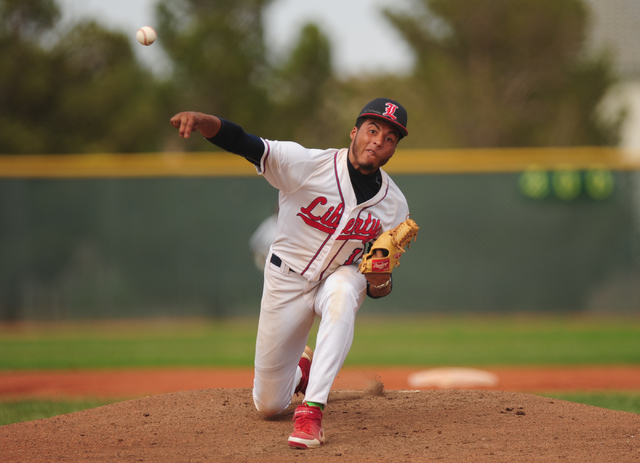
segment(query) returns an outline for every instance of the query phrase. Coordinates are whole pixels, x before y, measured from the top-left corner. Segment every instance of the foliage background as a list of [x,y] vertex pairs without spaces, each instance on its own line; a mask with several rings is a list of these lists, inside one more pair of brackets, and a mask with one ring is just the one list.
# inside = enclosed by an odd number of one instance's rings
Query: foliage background
[[364,75],[344,80],[337,77],[331,63],[332,49],[327,37],[316,23],[304,25],[290,55],[274,63],[264,41],[263,16],[270,0],[248,0],[205,2],[194,0],[161,0],[155,5],[159,37],[157,45],[166,51],[172,71],[167,76],[156,76],[135,59],[129,38],[94,21],[83,21],[65,28],[60,27],[60,9],[55,0],[0,0],[0,154],[121,153],[216,149],[198,139],[179,144],[167,123],[169,117],[180,110],[206,111],[237,122],[249,131],[270,139],[293,139],[305,145],[322,148],[343,146],[348,140],[348,132],[364,102],[380,95],[392,96],[408,107],[411,135],[402,145],[408,147],[464,147],[612,145],[617,141],[622,115],[604,120],[596,113],[600,101],[616,79],[606,54],[587,52],[585,45],[590,12],[583,0],[411,0],[409,14],[385,11],[390,26],[398,31],[416,56],[416,65],[409,75]]

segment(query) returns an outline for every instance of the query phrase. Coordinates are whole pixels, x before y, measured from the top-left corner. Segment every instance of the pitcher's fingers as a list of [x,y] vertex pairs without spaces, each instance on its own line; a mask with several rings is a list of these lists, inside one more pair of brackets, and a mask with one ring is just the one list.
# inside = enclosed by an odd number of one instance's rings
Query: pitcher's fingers
[[175,115],[170,119],[170,124],[175,128],[179,128],[181,124],[181,120],[184,113],[179,113]]
[[170,119],[170,122],[172,126],[179,129],[179,136],[185,138],[189,138],[189,136],[192,131],[197,129],[196,119],[192,113],[187,112],[183,112],[177,114]]
[[182,122],[180,129],[180,136],[184,138],[189,138],[191,132],[197,129],[197,125],[194,120],[193,118],[188,118],[187,120]]
[[193,114],[189,113],[183,113],[180,122],[180,127],[179,132],[180,136],[184,138],[188,138],[193,131],[197,129],[197,118]]

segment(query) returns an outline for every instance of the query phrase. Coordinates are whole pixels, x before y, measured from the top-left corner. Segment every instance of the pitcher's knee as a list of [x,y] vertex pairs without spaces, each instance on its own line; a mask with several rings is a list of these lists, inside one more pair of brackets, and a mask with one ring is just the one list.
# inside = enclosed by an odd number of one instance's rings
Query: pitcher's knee
[[290,401],[283,404],[282,401],[266,400],[262,400],[254,395],[254,404],[259,413],[261,413],[264,417],[268,418],[277,414],[281,412],[288,406]]
[[282,368],[270,369],[260,368],[256,367],[253,386],[253,398],[255,407],[260,413],[266,417],[272,416],[281,412],[290,404],[294,391],[295,369],[291,372],[287,369]]

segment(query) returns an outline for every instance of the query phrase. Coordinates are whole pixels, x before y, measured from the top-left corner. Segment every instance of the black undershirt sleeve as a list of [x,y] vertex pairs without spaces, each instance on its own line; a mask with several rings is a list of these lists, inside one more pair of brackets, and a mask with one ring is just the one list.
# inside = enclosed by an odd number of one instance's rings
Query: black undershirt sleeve
[[214,137],[206,138],[208,141],[229,152],[242,156],[255,165],[259,165],[265,151],[265,147],[264,143],[260,137],[247,133],[238,125],[232,122],[222,119],[220,119],[222,125],[219,131]]

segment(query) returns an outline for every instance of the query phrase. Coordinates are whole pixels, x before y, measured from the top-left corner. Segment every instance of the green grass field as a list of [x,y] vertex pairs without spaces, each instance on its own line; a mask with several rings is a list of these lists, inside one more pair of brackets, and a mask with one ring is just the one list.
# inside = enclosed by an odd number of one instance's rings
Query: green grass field
[[[412,366],[473,366],[574,365],[640,365],[640,319],[594,319],[575,317],[461,317],[400,317],[390,318],[362,317],[357,323],[354,343],[345,365]],[[0,325],[0,371],[16,370],[121,368],[179,366],[252,366],[257,319],[234,319],[223,321],[146,321],[21,325]],[[19,402],[0,402],[0,424],[48,417],[103,405],[106,401],[23,401]],[[640,413],[640,384],[637,393],[575,394],[555,397],[611,409]]]
[[30,421],[39,419],[43,419],[93,408],[115,402],[117,401],[100,400],[96,399],[92,400],[82,399],[84,400],[32,400],[10,401],[0,401],[0,426],[25,421]]
[[[383,318],[363,317],[356,325],[355,339],[347,361],[347,365],[473,366],[534,365],[640,365],[640,319],[592,319],[565,317],[544,318],[472,317],[446,318],[424,317]],[[0,327],[0,370],[185,366],[252,366],[257,322],[254,318],[218,322],[191,321],[83,323],[59,325],[53,324],[28,327]]]

